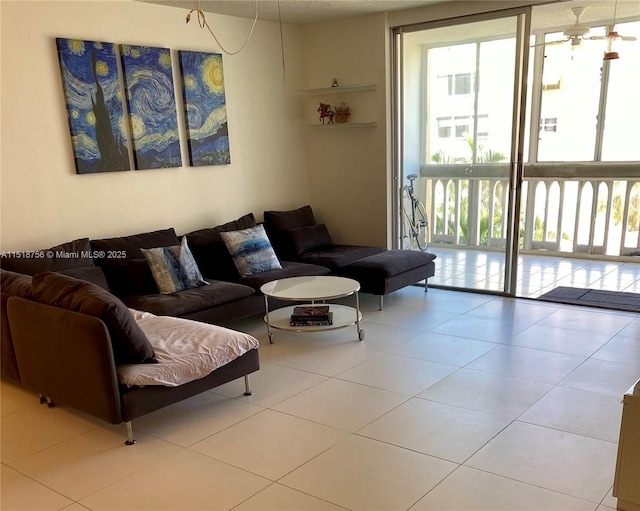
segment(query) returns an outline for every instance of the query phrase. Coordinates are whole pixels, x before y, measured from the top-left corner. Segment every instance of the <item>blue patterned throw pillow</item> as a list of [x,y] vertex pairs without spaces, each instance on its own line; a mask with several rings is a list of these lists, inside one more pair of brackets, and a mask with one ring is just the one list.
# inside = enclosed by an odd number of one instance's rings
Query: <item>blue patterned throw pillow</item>
[[243,277],[271,270],[281,269],[282,267],[273,249],[262,224],[252,228],[220,233],[221,236],[229,252],[240,275]]
[[188,246],[186,236],[182,238],[181,246],[162,247],[150,249],[141,249],[144,256],[149,264],[152,274],[160,293],[168,294],[209,284],[203,278]]

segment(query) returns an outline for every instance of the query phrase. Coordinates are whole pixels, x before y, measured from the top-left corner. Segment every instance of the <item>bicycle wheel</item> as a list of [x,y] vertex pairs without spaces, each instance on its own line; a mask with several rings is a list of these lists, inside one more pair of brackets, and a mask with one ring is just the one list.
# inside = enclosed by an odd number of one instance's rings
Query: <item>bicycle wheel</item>
[[414,225],[414,237],[418,247],[422,252],[426,251],[428,246],[429,226],[426,211],[423,203],[418,199],[414,199],[413,223]]

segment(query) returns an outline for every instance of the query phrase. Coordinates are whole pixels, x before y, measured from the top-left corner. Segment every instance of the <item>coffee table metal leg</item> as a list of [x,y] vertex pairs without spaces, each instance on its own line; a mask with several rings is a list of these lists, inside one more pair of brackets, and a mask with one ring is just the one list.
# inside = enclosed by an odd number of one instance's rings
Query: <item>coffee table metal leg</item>
[[360,311],[359,292],[357,291],[355,292],[356,308],[356,325],[358,333],[358,337],[360,341],[364,340],[365,334],[364,330],[360,329]]
[[273,344],[273,340],[272,338],[273,334],[270,323],[269,316],[269,312],[268,299],[267,295],[264,295],[265,305],[265,316],[267,328],[268,337],[270,344]]

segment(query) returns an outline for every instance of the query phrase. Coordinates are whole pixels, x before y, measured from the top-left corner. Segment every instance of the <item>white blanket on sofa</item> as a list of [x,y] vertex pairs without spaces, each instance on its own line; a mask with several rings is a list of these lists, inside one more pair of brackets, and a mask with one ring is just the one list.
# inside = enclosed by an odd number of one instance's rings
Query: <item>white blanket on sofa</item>
[[216,369],[228,363],[250,350],[258,347],[258,340],[247,334],[218,326],[185,319],[166,316],[156,316],[150,313],[130,309],[137,323],[146,335],[156,354],[158,364],[129,364],[117,366],[118,382],[131,386],[158,385],[173,387],[204,377]]

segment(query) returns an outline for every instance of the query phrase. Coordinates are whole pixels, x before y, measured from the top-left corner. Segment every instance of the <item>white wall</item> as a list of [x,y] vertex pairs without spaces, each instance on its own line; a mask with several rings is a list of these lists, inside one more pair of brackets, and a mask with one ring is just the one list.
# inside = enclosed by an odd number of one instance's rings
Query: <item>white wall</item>
[[[259,21],[247,49],[235,56],[223,56],[231,153],[231,165],[190,168],[183,143],[183,168],[77,175],[75,171],[55,41],[59,37],[212,52],[220,51],[210,35],[198,27],[195,19],[185,24],[186,10],[130,1],[1,1],[1,51],[1,249],[5,251],[43,248],[79,237],[101,237],[123,235],[173,226],[180,233],[226,222],[252,210],[260,220],[265,209],[285,209],[310,202],[303,131],[300,127],[300,101],[296,92],[300,81],[299,35],[297,26],[284,26],[287,84],[283,85],[279,28],[276,23]],[[207,18],[223,44],[232,49],[239,48],[251,25],[251,20],[209,14]]]
[[[309,88],[328,87],[335,76],[341,85],[376,84],[375,91],[331,95],[323,99],[339,105],[343,100],[350,105],[352,113],[349,122],[376,120],[377,127],[315,130],[309,129],[307,135],[308,161],[311,202],[319,220],[326,223],[335,242],[387,246],[389,201],[388,196],[389,169],[387,145],[387,40],[388,34],[385,15],[379,14],[309,25],[301,28],[305,70],[303,86]],[[307,98],[302,100],[306,112],[314,113],[321,98]]]

